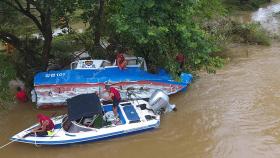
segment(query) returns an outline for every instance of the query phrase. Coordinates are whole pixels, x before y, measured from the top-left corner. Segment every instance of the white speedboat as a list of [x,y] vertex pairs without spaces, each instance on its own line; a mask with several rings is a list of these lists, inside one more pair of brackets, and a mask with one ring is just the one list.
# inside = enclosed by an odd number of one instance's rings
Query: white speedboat
[[160,123],[160,113],[167,111],[172,111],[175,107],[175,105],[170,105],[168,96],[163,91],[156,91],[149,100],[149,102],[142,100],[137,100],[126,102],[121,102],[118,107],[118,113],[119,117],[115,119],[112,109],[112,104],[102,105],[96,93],[79,95],[67,100],[68,114],[52,118],[55,125],[55,128],[49,135],[40,137],[35,135],[31,135],[24,137],[28,133],[34,128],[38,126],[38,123],[29,128],[13,136],[11,139],[13,141],[32,144],[43,145],[57,145],[81,143],[88,142],[97,141],[110,138],[129,135],[130,134],[142,132],[159,127]]

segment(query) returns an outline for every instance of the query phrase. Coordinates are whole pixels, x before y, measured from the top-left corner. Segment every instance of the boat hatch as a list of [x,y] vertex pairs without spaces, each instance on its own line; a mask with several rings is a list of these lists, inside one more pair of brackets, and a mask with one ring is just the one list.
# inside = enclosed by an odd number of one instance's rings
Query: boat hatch
[[[107,104],[109,105],[104,105],[102,106],[104,114],[106,114],[108,112],[113,112],[112,104]],[[117,112],[118,110],[118,115],[120,119],[120,124],[126,124],[126,121],[120,109],[120,107],[119,106]]]
[[140,122],[140,119],[135,109],[132,105],[127,105],[123,107],[123,109],[127,118],[129,121],[129,123],[133,123]]

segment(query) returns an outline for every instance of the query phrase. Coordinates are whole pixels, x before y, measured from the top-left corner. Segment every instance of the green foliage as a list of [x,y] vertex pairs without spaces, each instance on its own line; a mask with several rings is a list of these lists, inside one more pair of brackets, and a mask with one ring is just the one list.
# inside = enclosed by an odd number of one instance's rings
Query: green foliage
[[52,20],[54,25],[58,28],[67,28],[70,33],[72,30],[72,29],[69,24],[72,19],[74,19],[76,20],[75,14],[73,14],[76,10],[78,3],[77,5],[77,0],[63,0],[59,1],[55,1],[55,6],[53,12]]
[[31,35],[36,32],[36,29],[34,29],[34,26],[30,20],[30,19],[24,16],[21,16],[19,13],[3,3],[0,2],[0,11],[1,9],[0,16],[0,23],[1,23],[0,27],[0,31],[4,30],[5,31],[12,33],[19,36],[29,37]]
[[84,37],[82,32],[81,34],[75,33],[71,33],[69,34],[65,34],[57,36],[53,38],[52,49],[52,54],[59,53],[67,53],[79,50],[85,48],[86,48],[87,45],[84,43],[83,42],[83,41],[86,42],[86,39],[81,39]]
[[10,64],[13,64],[14,67],[16,72],[17,78],[18,78],[24,82],[27,89],[32,87],[33,85],[33,78],[35,74],[41,70],[43,60],[40,53],[37,53],[41,50],[42,40],[34,38],[32,39],[33,38],[28,39],[28,38],[22,41],[24,44],[26,48],[32,48],[28,53],[15,50],[10,57]]
[[9,81],[10,81],[16,78],[16,74],[15,70],[13,66],[9,61],[10,61],[10,57],[3,54],[4,53],[0,51],[0,101],[12,101],[13,96],[11,95],[10,90],[8,84],[9,86]]
[[220,0],[200,0],[200,1],[197,5],[195,9],[196,10],[196,14],[195,18],[202,20],[200,21],[207,20],[214,18],[222,16],[220,15],[225,15],[227,11],[226,10],[224,6]]
[[208,8],[203,10],[198,10],[198,8],[205,8],[206,4],[211,5],[210,1],[199,1],[185,0],[181,1],[157,0],[147,0],[143,1],[135,0],[119,0],[111,2],[110,7],[111,5],[110,11],[112,14],[108,20],[116,38],[119,40],[122,45],[128,46],[134,50],[137,55],[144,56],[148,63],[167,68],[171,73],[176,74],[178,69],[178,65],[175,61],[175,57],[177,53],[181,52],[185,54],[187,58],[188,69],[197,70],[204,68],[209,69],[213,67],[220,66],[221,60],[217,60],[218,58],[211,57],[212,52],[218,51],[218,49],[210,39],[210,36],[200,28],[199,23],[192,19],[198,19],[197,15],[202,15],[202,13],[209,13],[209,16],[205,16],[205,18],[209,18],[214,15],[214,6]]
[[68,34],[65,34],[54,37],[52,44],[52,48],[51,55],[54,60],[55,58],[56,63],[63,67],[65,67],[69,65],[72,59],[72,56],[73,52],[82,50],[83,49],[89,50],[90,46],[89,42],[87,41],[92,41],[88,39],[88,34],[84,33],[78,33],[72,32]]
[[233,27],[232,32],[234,35],[238,35],[238,37],[240,37],[242,42],[253,44],[268,45],[270,45],[270,39],[267,33],[263,30],[259,24],[252,23],[248,24],[245,24],[235,23]]
[[255,44],[266,45],[270,45],[271,40],[268,34],[260,25],[261,24],[251,23],[243,24],[239,22],[234,21],[227,17],[221,17],[223,18],[216,19],[209,21],[205,22],[203,28],[211,35],[212,39],[212,41],[216,43],[217,46],[221,47],[221,48],[225,46],[228,41],[231,41],[241,43]]
[[91,27],[92,30],[96,29],[95,28],[96,23],[99,23],[100,20],[97,17],[99,6],[99,0],[77,0],[79,10],[81,11],[80,17],[83,21],[85,23],[89,23]]

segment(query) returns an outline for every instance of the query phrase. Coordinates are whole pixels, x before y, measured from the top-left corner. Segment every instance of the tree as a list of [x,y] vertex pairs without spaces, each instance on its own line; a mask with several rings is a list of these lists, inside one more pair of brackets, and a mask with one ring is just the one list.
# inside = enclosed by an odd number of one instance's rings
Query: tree
[[[149,62],[166,68],[175,75],[179,65],[175,61],[176,54],[180,52],[184,53],[187,58],[188,63],[187,67],[194,70],[203,68],[203,67],[209,70],[213,65],[215,68],[215,63],[220,61],[210,55],[212,52],[217,51],[217,47],[215,47],[206,32],[200,28],[199,24],[196,19],[200,18],[202,11],[197,9],[208,4],[209,10],[205,9],[204,13],[209,14],[210,9],[212,8],[211,13],[215,7],[211,6],[212,1],[206,0],[197,1],[189,0],[174,1],[164,0],[116,0],[114,1],[110,1],[109,8],[110,6],[110,15],[108,20],[114,37],[118,39],[122,45],[130,46],[138,55],[143,56]],[[215,4],[220,4],[218,0],[214,0]]]
[[[52,34],[52,25],[59,23],[59,20],[68,16],[67,13],[71,14],[75,7],[78,7],[75,4],[76,0],[0,0],[0,23],[1,21],[0,30],[0,39],[6,42],[12,44],[16,48],[18,53],[14,56],[12,61],[11,61],[16,68],[18,73],[18,77],[25,81],[28,86],[32,85],[33,77],[36,72],[41,71],[45,71],[47,68],[51,50],[53,37]],[[41,38],[34,37],[33,33],[39,34]]]
[[[55,4],[54,0],[21,0],[23,1],[17,0],[2,0],[0,3],[4,4],[8,6],[18,12],[22,15],[28,17],[35,25],[38,29],[42,35],[44,39],[43,42],[42,52],[41,52],[43,60],[43,67],[44,71],[47,67],[48,62],[51,48],[52,36],[52,25],[51,20],[52,8]],[[14,45],[19,51],[23,51],[21,47],[21,43],[19,38],[12,34],[3,30],[0,33],[0,37],[5,41]]]
[[83,19],[85,23],[89,23],[90,24],[90,28],[92,32],[93,41],[93,45],[96,47],[100,47],[100,40],[102,35],[103,29],[104,15],[105,9],[105,5],[106,1],[104,0],[78,0],[78,5],[80,10],[81,8],[82,12],[81,17]]

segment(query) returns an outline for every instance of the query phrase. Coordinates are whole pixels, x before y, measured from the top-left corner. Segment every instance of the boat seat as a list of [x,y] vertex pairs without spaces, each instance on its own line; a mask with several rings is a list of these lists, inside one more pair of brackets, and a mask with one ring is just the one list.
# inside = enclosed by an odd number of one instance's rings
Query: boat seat
[[85,125],[89,127],[92,126],[99,115],[99,114],[95,115],[93,117],[89,118],[85,118],[83,121],[83,125]]
[[137,105],[138,108],[139,106],[141,110],[143,110],[147,109],[146,104],[141,104]]
[[149,115],[145,115],[146,120],[150,120],[155,119],[157,118],[154,116]]

